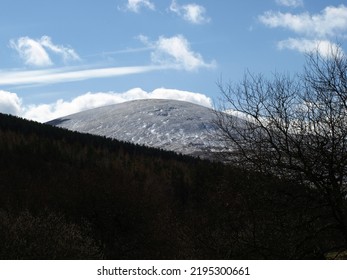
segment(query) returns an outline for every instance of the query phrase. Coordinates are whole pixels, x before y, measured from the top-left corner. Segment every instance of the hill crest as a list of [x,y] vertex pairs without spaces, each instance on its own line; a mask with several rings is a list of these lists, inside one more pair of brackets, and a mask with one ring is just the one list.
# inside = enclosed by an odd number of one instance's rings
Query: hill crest
[[48,124],[80,132],[104,136],[127,142],[173,151],[184,154],[197,155],[201,155],[210,151],[222,149],[222,145],[213,139],[213,134],[216,129],[213,123],[215,116],[212,109],[188,102],[174,100],[156,99],[145,99],[143,100],[136,100],[89,110],[70,115],[50,121]]

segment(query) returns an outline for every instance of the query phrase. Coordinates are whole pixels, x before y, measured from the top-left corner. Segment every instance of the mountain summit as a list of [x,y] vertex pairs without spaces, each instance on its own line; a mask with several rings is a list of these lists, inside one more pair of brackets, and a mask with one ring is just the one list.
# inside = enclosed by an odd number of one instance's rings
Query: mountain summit
[[184,154],[196,155],[206,155],[207,152],[222,149],[222,145],[213,139],[212,135],[216,129],[213,123],[215,116],[212,109],[191,103],[174,100],[149,99],[145,100],[138,100],[102,107],[81,112],[53,120],[47,123],[74,131],[99,135],[137,144],[173,151]]

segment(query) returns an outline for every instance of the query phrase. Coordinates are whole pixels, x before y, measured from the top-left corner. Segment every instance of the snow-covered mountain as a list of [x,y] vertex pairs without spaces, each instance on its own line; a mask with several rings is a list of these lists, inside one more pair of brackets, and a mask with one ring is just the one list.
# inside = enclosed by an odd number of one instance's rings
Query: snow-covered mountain
[[149,100],[137,100],[98,108],[85,111],[50,121],[49,124],[80,132],[94,134],[134,143],[192,155],[206,155],[206,152],[220,150],[223,148],[221,143],[214,140],[213,136],[216,129],[213,123],[215,116],[211,109],[198,105],[186,102],[173,100],[147,99]]

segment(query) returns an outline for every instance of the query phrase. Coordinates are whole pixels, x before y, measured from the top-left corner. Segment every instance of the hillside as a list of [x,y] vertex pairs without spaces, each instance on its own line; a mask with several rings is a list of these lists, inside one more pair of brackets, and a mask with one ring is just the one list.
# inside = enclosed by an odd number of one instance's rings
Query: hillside
[[218,151],[223,149],[223,144],[217,141],[213,138],[216,128],[212,123],[216,116],[211,109],[191,103],[174,100],[167,100],[149,99],[147,100],[137,100],[98,108],[85,111],[50,121],[48,124],[54,125],[75,131],[94,134],[129,142],[142,145],[159,148],[184,154],[197,155],[206,155],[212,151]]
[[238,169],[231,166],[215,163],[173,153],[66,130],[0,114],[0,259],[294,259],[323,258],[325,253],[340,245],[341,238],[333,228],[324,226],[331,222],[325,208],[321,205],[314,192],[302,186]]

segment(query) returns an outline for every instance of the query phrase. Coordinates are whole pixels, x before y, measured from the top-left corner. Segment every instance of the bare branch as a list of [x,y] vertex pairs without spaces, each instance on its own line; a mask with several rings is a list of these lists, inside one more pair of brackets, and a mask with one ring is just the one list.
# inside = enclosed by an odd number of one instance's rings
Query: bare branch
[[286,75],[274,74],[271,80],[261,75],[255,75],[247,72],[241,82],[237,84],[218,84],[222,98],[222,107],[217,110],[215,123],[220,130],[217,137],[225,142],[230,162],[246,168],[272,174],[276,176],[299,180],[319,190],[322,196],[330,206],[333,214],[344,232],[347,241],[347,211],[346,207],[347,181],[347,58],[340,48],[332,49],[329,56],[322,56],[318,51],[307,54],[303,73],[294,77]]

